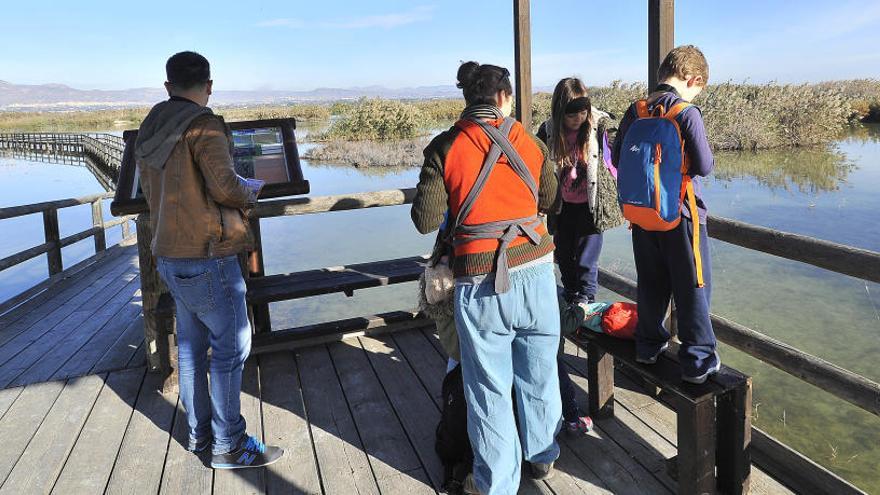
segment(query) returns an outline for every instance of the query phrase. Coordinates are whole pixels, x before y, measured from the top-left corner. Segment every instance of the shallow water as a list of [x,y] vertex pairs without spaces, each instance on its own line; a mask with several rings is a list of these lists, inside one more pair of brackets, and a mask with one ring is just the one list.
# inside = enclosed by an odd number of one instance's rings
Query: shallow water
[[[750,154],[719,154],[715,174],[704,183],[704,194],[711,214],[879,251],[880,231],[875,220],[880,198],[880,126],[865,127],[837,144],[832,152],[804,150]],[[880,369],[874,364],[880,352],[880,286],[713,240],[711,244],[714,275],[713,311],[874,380],[880,380]],[[788,375],[722,345],[723,361],[754,376],[754,421],[756,425],[870,492],[880,492],[880,419]],[[411,225],[408,206],[262,220],[267,274],[415,255],[429,251],[434,235],[420,236]],[[414,283],[360,291],[353,297],[330,295],[271,305],[273,327],[278,329],[416,306]],[[100,187],[85,168],[24,162],[0,157],[0,207],[100,192]],[[313,196],[414,187],[419,170],[366,170],[304,163],[304,176],[311,181]],[[37,214],[19,219],[0,221],[0,258],[42,242],[42,224]],[[601,265],[634,279],[629,232],[623,227],[606,233]],[[25,265],[0,273],[0,301],[45,277],[44,256]],[[61,213],[62,236],[90,227],[90,212],[87,206]],[[92,244],[87,240],[64,250],[66,265],[91,254]],[[620,298],[604,290],[599,297],[611,300]],[[107,243],[119,239],[117,229]]]

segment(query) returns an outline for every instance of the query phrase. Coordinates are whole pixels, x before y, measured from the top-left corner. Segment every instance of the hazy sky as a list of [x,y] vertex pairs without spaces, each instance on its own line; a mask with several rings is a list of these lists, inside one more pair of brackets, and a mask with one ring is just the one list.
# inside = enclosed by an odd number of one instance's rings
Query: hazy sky
[[[470,59],[513,67],[512,4],[510,0],[440,0],[420,2],[389,0],[274,0],[148,1],[63,0],[21,1],[3,0],[0,31],[0,79],[21,84],[61,83],[84,89],[115,89],[162,85],[165,61],[172,52],[196,49],[211,60],[216,89],[304,89],[377,85],[392,87],[452,84],[459,61]],[[709,58],[711,80],[803,82],[847,78],[880,78],[880,0],[841,0],[835,3],[815,0],[676,0],[676,43],[697,43]],[[619,79],[630,81],[646,79],[646,0],[532,0],[533,85],[547,87],[563,76],[576,74],[592,85]]]

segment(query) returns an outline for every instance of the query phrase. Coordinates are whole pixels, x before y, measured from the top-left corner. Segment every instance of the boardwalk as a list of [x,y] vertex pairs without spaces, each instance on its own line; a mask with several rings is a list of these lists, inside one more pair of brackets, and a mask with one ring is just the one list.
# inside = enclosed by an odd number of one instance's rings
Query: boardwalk
[[[247,362],[241,408],[252,432],[289,449],[286,458],[265,470],[215,472],[205,466],[208,460],[185,452],[181,444],[185,437],[185,417],[176,395],[156,393],[157,376],[145,372],[137,258],[133,247],[115,248],[99,263],[0,318],[0,433],[5,448],[0,460],[0,493],[317,493],[340,494],[365,493],[436,493],[443,472],[433,450],[434,429],[440,414],[440,386],[446,362],[431,328],[402,331],[379,338],[362,337],[344,342],[258,356]],[[624,375],[617,376],[616,417],[599,423],[591,436],[563,440],[558,476],[546,482],[523,481],[521,493],[560,494],[591,493],[674,493],[677,483],[666,474],[665,459],[675,455],[675,414],[662,403],[648,396]],[[586,401],[586,358],[572,346],[566,359],[582,401]],[[790,493],[759,471],[752,479],[752,493]]]

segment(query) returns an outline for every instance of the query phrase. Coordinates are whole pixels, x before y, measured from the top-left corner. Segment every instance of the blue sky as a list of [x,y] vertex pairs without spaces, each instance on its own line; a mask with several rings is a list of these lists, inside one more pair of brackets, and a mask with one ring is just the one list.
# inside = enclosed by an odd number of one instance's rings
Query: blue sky
[[[113,89],[160,86],[164,78],[164,62],[171,53],[186,49],[198,50],[211,60],[216,89],[306,89],[376,85],[399,87],[454,83],[457,66],[464,59],[513,66],[512,7],[511,0],[359,0],[287,1],[277,0],[219,0],[192,2],[157,0],[138,2],[95,0],[34,0],[25,2],[4,1],[0,30],[0,79],[21,84],[61,83],[84,89]],[[880,26],[880,0],[842,0],[835,4],[816,0],[676,0],[676,43],[697,43],[709,57],[711,80],[802,82],[849,78],[880,78],[880,53],[877,43]],[[630,81],[646,79],[646,0],[532,0],[533,85],[549,86],[562,77],[576,74],[592,85],[619,79]]]

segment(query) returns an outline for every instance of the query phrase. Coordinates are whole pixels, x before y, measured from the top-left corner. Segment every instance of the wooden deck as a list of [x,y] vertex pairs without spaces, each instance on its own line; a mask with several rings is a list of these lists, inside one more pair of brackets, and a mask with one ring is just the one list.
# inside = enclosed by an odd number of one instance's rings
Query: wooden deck
[[[434,432],[440,413],[440,388],[446,362],[432,328],[402,331],[377,338],[362,337],[343,342],[257,356],[246,364],[241,408],[251,432],[288,449],[285,459],[267,469],[215,472],[206,466],[207,460],[184,451],[185,417],[177,396],[157,394],[158,377],[145,372],[136,251],[130,247],[113,249],[103,260],[0,318],[0,436],[5,448],[0,460],[0,493],[247,493],[406,494],[437,493],[443,471],[433,450]],[[524,481],[520,493],[559,494],[596,493],[675,493],[676,483],[666,474],[665,459],[676,454],[675,414],[618,371],[615,418],[598,422],[595,432],[578,440],[561,437],[562,452],[556,477],[545,482]],[[584,405],[586,401],[586,357],[570,345],[567,363]],[[773,480],[757,471],[752,479],[752,494],[790,493]]]

